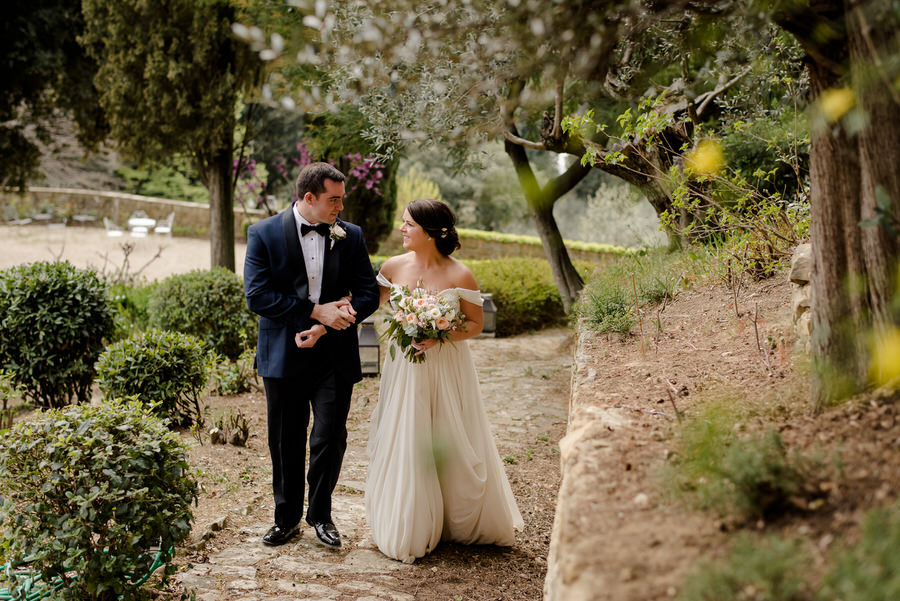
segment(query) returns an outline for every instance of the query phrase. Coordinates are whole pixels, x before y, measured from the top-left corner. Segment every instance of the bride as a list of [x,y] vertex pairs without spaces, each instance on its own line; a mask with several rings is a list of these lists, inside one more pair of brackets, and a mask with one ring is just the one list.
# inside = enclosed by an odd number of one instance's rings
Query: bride
[[439,200],[420,199],[408,204],[400,230],[407,253],[386,260],[378,276],[382,303],[386,302],[393,286],[421,287],[438,293],[456,303],[466,318],[466,329],[451,332],[449,342],[441,343],[430,338],[413,344],[426,361],[412,364],[399,352],[385,358],[378,403],[373,415],[369,444],[370,459],[365,499],[367,518],[375,543],[386,556],[408,563],[431,552],[441,540],[470,544],[493,544],[507,546],[514,544],[514,530],[524,526],[494,442],[482,403],[476,372],[466,340],[480,334],[483,324],[482,302],[477,283],[467,267],[449,255],[460,246],[451,209]]

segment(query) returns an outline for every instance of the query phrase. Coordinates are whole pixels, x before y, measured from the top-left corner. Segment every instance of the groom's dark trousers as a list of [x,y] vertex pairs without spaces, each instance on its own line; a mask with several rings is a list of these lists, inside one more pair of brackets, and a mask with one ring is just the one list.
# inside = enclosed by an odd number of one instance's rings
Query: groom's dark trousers
[[[264,378],[267,402],[269,448],[272,461],[275,508],[275,523],[287,528],[301,521],[305,474],[309,487],[308,520],[331,522],[331,495],[336,485],[347,444],[346,420],[349,410],[353,383],[342,382],[331,368],[324,367],[320,376],[310,380],[295,378]],[[307,436],[311,409],[313,417],[313,426],[309,436],[310,461],[308,471],[304,474]]]
[[[249,308],[260,316],[256,361],[258,373],[264,380],[267,399],[269,445],[273,468],[273,489],[276,525],[289,530],[299,522],[303,513],[305,457],[310,415],[314,423],[309,436],[310,463],[306,478],[309,485],[308,520],[331,522],[331,495],[336,485],[346,445],[346,424],[353,384],[361,379],[358,344],[355,325],[340,331],[329,328],[312,348],[298,349],[295,342],[295,334],[307,330],[314,324],[306,270],[292,209],[283,212],[249,227],[244,270],[244,286]],[[339,221],[347,236],[338,242],[326,239],[320,305],[350,296],[358,323],[377,309],[379,293],[360,227]]]

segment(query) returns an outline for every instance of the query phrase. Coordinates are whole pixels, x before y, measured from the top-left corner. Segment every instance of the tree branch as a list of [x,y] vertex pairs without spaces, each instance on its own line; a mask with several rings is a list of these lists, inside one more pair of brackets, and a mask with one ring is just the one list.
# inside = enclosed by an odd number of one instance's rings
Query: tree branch
[[536,150],[547,150],[545,144],[531,141],[520,137],[508,130],[510,129],[504,129],[504,138],[509,142],[516,145]]
[[[540,207],[543,192],[532,169],[523,145],[508,140],[505,144],[505,151],[512,161],[518,179],[528,204],[533,207]],[[507,125],[509,135],[515,139],[521,139],[518,135],[515,125],[511,123]]]
[[704,94],[699,95],[696,100],[703,99],[700,105],[696,110],[698,118],[703,115],[705,111],[713,100],[738,82],[744,77],[752,71],[752,66],[748,66],[733,78],[727,82],[722,84],[713,90]]
[[583,166],[580,160],[576,160],[566,171],[548,182],[544,188],[544,193],[554,200],[560,198],[576,186],[591,170],[592,166]]
[[561,138],[561,126],[563,103],[565,82],[568,68],[568,61],[563,61],[561,68],[561,73],[556,87],[555,108],[555,113],[551,137],[555,140]]

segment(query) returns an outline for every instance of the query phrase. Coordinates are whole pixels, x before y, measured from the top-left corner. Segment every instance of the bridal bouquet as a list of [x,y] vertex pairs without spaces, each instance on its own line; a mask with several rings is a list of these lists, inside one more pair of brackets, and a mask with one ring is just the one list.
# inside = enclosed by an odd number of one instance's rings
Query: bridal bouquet
[[418,363],[425,361],[425,354],[418,354],[419,350],[412,346],[413,342],[430,338],[442,341],[446,340],[452,331],[464,328],[465,315],[458,311],[456,304],[449,299],[437,294],[432,294],[420,287],[410,291],[407,286],[392,287],[389,302],[393,314],[388,322],[387,328],[380,337],[389,339],[391,357],[395,358],[395,344],[399,347],[409,362]]

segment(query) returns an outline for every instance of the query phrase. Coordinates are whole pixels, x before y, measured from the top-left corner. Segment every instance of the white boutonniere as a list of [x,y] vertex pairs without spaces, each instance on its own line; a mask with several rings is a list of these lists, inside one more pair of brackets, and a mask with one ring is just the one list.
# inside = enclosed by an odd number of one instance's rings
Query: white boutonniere
[[331,248],[333,248],[334,244],[346,238],[347,234],[345,230],[336,222],[331,225],[329,232],[329,236],[331,240]]

